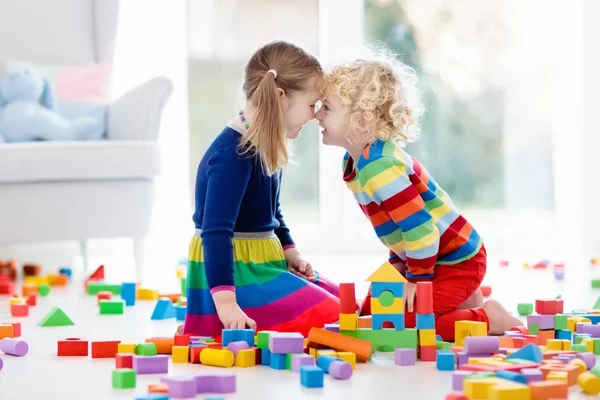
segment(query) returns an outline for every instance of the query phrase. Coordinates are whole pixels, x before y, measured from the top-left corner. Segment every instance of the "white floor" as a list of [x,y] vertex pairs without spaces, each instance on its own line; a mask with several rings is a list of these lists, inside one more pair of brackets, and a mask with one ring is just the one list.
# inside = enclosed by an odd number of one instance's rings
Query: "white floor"
[[[111,372],[114,368],[114,359],[60,358],[56,356],[57,341],[69,337],[80,337],[89,340],[120,340],[124,342],[140,342],[151,336],[172,335],[177,325],[177,321],[150,321],[154,302],[139,302],[122,316],[100,316],[93,296],[84,295],[81,283],[82,271],[75,270],[75,284],[67,288],[54,288],[48,297],[40,298],[37,306],[33,308],[29,317],[19,319],[23,326],[22,339],[30,343],[30,352],[22,359],[1,354],[4,366],[0,373],[0,400],[31,399],[131,399],[145,393],[149,384],[158,383],[161,375],[139,375],[136,389],[120,390],[111,388]],[[371,363],[360,365],[349,381],[336,381],[327,376],[324,389],[305,389],[300,386],[299,375],[288,371],[276,371],[266,367],[223,370],[199,365],[183,364],[170,365],[170,376],[232,372],[237,375],[237,394],[224,396],[228,399],[293,399],[314,398],[383,399],[394,398],[443,399],[451,389],[451,372],[437,372],[435,363],[420,363],[414,367],[400,367],[381,361],[379,365]],[[592,276],[600,278],[600,268],[594,269],[582,258],[567,260],[566,281],[556,282],[551,271],[524,270],[519,263],[506,268],[499,267],[495,260],[491,260],[488,275],[484,283],[492,286],[492,296],[514,311],[518,302],[532,302],[537,298],[553,298],[560,293],[565,300],[566,310],[577,308],[590,309],[600,293],[591,291],[589,281]],[[361,281],[382,261],[377,257],[365,255],[356,257],[313,257],[311,261],[339,282]],[[36,326],[37,322],[54,306],[60,306],[77,324],[71,327],[43,328]],[[163,292],[172,292],[177,286],[174,263],[165,267],[161,280]],[[130,273],[107,265],[107,281],[119,282]],[[0,296],[0,321],[13,321],[8,312],[8,296]],[[581,394],[576,386],[571,388],[571,399],[590,398]],[[359,291],[364,292],[366,285],[360,284]],[[197,396],[198,400],[210,396]]]

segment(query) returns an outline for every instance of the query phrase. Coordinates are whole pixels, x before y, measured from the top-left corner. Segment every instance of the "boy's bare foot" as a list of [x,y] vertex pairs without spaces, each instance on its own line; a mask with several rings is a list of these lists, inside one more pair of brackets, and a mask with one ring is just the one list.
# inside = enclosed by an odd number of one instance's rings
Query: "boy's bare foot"
[[483,296],[482,292],[480,288],[477,288],[473,294],[466,300],[460,306],[459,304],[458,309],[465,309],[478,308],[483,306]]
[[487,313],[489,324],[489,334],[495,335],[499,335],[515,326],[524,324],[518,319],[509,314],[505,308],[496,300],[488,300],[483,306]]

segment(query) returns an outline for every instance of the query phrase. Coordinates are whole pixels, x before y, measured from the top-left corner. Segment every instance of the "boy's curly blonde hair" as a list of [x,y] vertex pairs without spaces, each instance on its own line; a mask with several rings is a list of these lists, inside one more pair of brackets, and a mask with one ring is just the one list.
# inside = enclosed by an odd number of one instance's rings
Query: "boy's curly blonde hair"
[[326,75],[324,81],[323,92],[329,91],[339,95],[347,113],[349,126],[356,132],[358,127],[366,129],[366,137],[346,137],[351,142],[366,140],[369,144],[379,140],[385,141],[389,139],[397,141],[400,145],[404,145],[417,139],[420,134],[420,118],[424,111],[424,107],[421,94],[417,86],[418,79],[414,70],[400,61],[397,56],[388,49],[382,47],[375,49],[368,49],[368,55],[349,62],[336,65]]

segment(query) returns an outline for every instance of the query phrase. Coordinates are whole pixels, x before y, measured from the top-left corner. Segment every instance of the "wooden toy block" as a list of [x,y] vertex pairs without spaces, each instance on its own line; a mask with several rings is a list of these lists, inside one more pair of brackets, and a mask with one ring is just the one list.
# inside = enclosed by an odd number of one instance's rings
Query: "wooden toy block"
[[124,314],[125,304],[124,300],[100,300],[100,315],[117,315]]
[[581,373],[578,377],[577,380],[578,385],[582,388],[583,392],[589,395],[598,395],[600,392],[600,378],[591,373],[586,371]]
[[135,282],[123,282],[121,285],[121,297],[124,302],[126,306],[134,306],[136,302],[137,292],[137,286]]
[[12,310],[12,306],[15,304],[25,304],[25,299],[21,297],[15,296],[17,297],[11,297],[13,298],[9,299],[9,310]]
[[404,296],[404,283],[400,282],[373,282],[371,285],[371,293],[372,297],[379,297],[380,294],[385,291],[388,291],[392,293],[394,297],[398,297],[400,298]]
[[63,287],[68,285],[69,280],[69,276],[64,274],[58,274],[54,282],[54,285],[57,286],[61,286]]
[[404,298],[397,298],[393,296],[392,292],[387,291],[383,291],[378,298],[372,296],[370,300],[371,311],[372,315],[381,314],[404,314]]
[[65,338],[67,339],[58,341],[57,356],[88,356],[88,350],[89,346],[88,341],[78,338]]
[[407,283],[406,279],[399,273],[389,261],[384,262],[373,274],[369,276],[366,280],[373,283],[394,283],[392,282]]
[[372,316],[370,315],[368,316],[362,316],[358,317],[358,328],[367,328],[371,329],[372,327]]
[[145,343],[154,343],[156,347],[157,354],[172,354],[172,348],[175,344],[174,343],[174,337],[154,337],[145,339]]
[[22,287],[22,296],[26,298],[31,294],[36,294],[37,292],[37,285],[33,284],[23,284]]
[[340,314],[355,314],[357,309],[357,305],[355,291],[355,283],[341,283],[339,287],[340,310]]
[[235,357],[235,361],[234,365],[237,367],[252,367],[256,365],[256,353],[254,349],[243,349],[238,351],[237,355]]
[[395,330],[404,330],[405,328],[404,314],[372,314],[372,330],[379,330],[383,329],[384,323],[389,322],[393,324]]
[[473,336],[487,336],[487,325],[485,322],[471,321],[455,321],[455,342],[457,346],[462,346],[464,343],[466,337]]
[[422,329],[434,329],[435,327],[435,315],[432,313],[428,314],[417,314],[416,317],[416,325],[417,329],[421,330]]
[[114,358],[118,352],[118,345],[121,341],[99,341],[91,343],[91,358]]
[[112,387],[122,389],[136,388],[136,371],[132,369],[124,369],[119,369],[113,370],[112,375]]
[[340,314],[339,327],[340,330],[352,331],[357,329],[357,325],[358,319],[356,314],[355,313],[352,313],[348,314]]
[[418,330],[418,334],[419,344],[421,346],[436,346],[436,334],[435,329],[425,329],[421,330]]
[[117,369],[125,368],[129,368],[129,369],[133,368],[133,354],[117,354],[115,357],[115,365]]
[[[364,362],[368,361],[370,359],[372,352],[372,343],[369,341],[361,339],[357,337],[364,330],[349,331],[341,333],[336,333],[313,327],[309,332],[308,337],[308,347],[314,347],[314,345],[319,345],[329,347],[337,351],[346,351],[355,353],[358,360]],[[415,345],[416,343],[416,331],[415,333]],[[369,330],[369,332],[375,332],[370,330]]]
[[433,289],[432,282],[417,282],[416,287],[416,310],[417,314],[433,314]]
[[138,286],[137,291],[137,300],[158,300],[159,296],[159,294],[157,290],[150,289],[146,288],[139,288]]
[[102,291],[100,292],[98,292],[96,296],[97,296],[97,302],[98,306],[100,305],[100,301],[103,300],[111,300],[113,295],[112,292]]
[[[366,341],[371,345],[373,350],[384,351],[392,351],[397,348],[411,348],[417,350],[418,344],[418,337],[416,329],[406,329],[401,331],[397,331],[393,329],[374,330],[366,329],[358,329],[357,331],[351,332],[341,332],[342,335]],[[350,349],[338,349],[341,351],[354,351]],[[359,355],[357,353],[357,360],[362,361]]]
[[167,384],[161,383],[159,384],[152,384],[148,385],[148,392],[149,394],[154,393],[161,393],[168,394],[169,392],[169,388]]
[[14,317],[25,317],[29,315],[29,305],[24,303],[16,303],[11,305],[11,315]]
[[300,367],[300,378],[302,386],[308,388],[322,388],[324,380],[324,371],[320,368],[316,366],[304,365]]
[[222,350],[207,348],[202,351],[200,355],[201,364],[220,367],[229,367],[233,366],[234,362],[234,356],[233,352],[225,349]]
[[135,354],[135,350],[137,345],[134,343],[119,343],[117,349],[118,353],[127,354]]
[[436,360],[437,352],[437,348],[434,344],[434,346],[419,346],[418,351],[418,357],[421,361],[426,362],[435,362]]
[[543,380],[541,381],[529,382],[528,386],[530,387],[531,400],[546,400],[554,398],[559,399],[561,398],[566,399],[568,396],[569,387],[566,383],[559,381],[553,381]]

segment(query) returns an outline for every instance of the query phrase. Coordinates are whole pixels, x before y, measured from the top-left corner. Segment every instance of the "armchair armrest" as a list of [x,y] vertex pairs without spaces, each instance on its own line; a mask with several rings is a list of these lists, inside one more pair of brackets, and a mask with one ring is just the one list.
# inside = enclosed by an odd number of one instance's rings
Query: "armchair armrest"
[[133,140],[156,141],[158,137],[161,117],[163,109],[173,90],[173,85],[171,81],[164,77],[157,77],[142,84],[133,89],[118,99],[109,106],[108,117],[108,140]]

